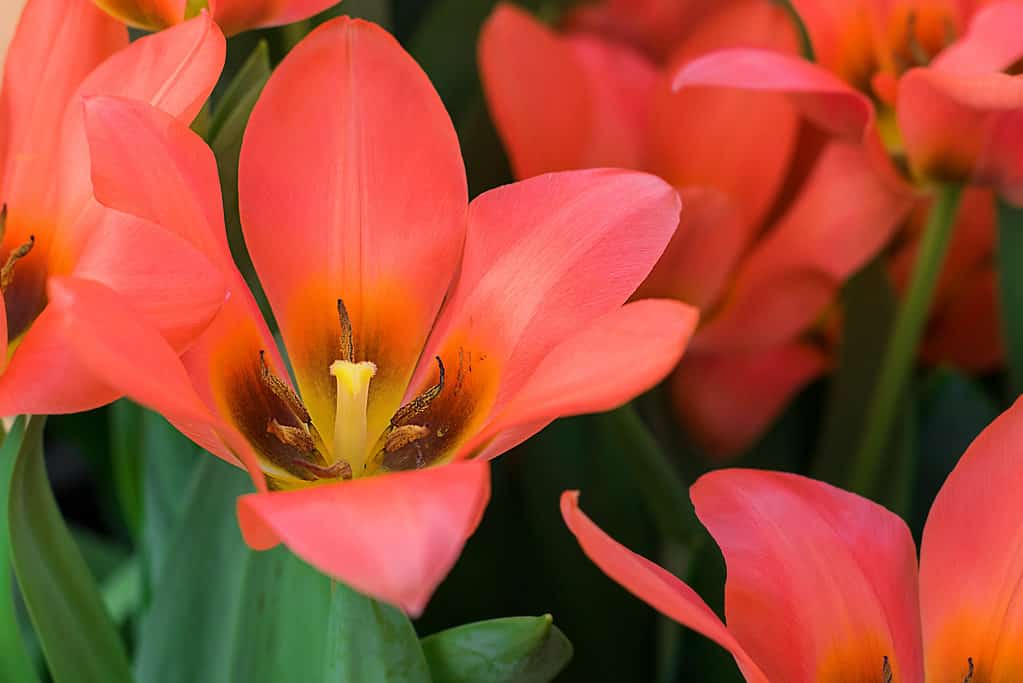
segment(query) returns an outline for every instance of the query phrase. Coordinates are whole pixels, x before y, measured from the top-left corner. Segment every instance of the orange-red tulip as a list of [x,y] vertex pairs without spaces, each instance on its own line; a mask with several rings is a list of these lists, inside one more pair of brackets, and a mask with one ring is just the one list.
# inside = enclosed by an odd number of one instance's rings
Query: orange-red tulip
[[251,116],[240,161],[240,207],[246,243],[277,320],[290,363],[284,362],[228,252],[212,152],[180,122],[137,103],[100,98],[86,104],[96,190],[101,202],[129,213],[186,230],[219,264],[231,284],[231,298],[202,337],[180,358],[103,288],[70,283],[54,296],[77,332],[72,348],[114,387],[160,411],[208,450],[251,471],[258,492],[239,499],[238,514],[246,541],[259,550],[283,542],[306,561],[356,588],[418,614],[476,526],[489,496],[488,460],[529,437],[558,416],[611,409],[657,383],[677,362],[696,323],[696,310],[672,300],[626,301],[649,272],[674,233],[680,208],[677,192],[655,176],[611,169],[554,174],[493,190],[468,203],[464,168],[454,128],[428,78],[391,37],[373,24],[341,18],[319,27],[297,46],[272,76]]
[[9,49],[0,99],[0,191],[2,244],[0,250],[0,415],[72,412],[93,408],[116,398],[117,393],[93,375],[68,349],[68,329],[52,301],[54,288],[67,278],[103,284],[157,328],[164,341],[180,351],[213,318],[224,299],[226,286],[209,260],[183,237],[153,224],[103,207],[92,196],[89,155],[83,121],[83,96],[114,95],[145,101],[188,123],[192,120],[212,90],[222,68],[225,46],[218,28],[203,16],[166,33],[129,44],[126,29],[95,8],[88,0],[29,0]]
[[1018,501],[1023,478],[1018,456],[1023,437],[1023,403],[1019,402],[985,430],[970,447],[937,496],[924,529],[918,568],[913,540],[903,520],[886,509],[855,495],[794,474],[746,470],[722,470],[703,476],[690,490],[697,515],[718,543],[726,561],[725,624],[685,583],[611,539],[579,510],[577,492],[566,492],[562,499],[563,516],[585,552],[609,576],[659,611],[720,644],[732,654],[748,682],[815,683],[822,681],[888,681],[900,683],[1013,683],[1023,679],[1023,607],[1018,596],[1023,580],[1023,530]]
[[[481,73],[488,102],[517,177],[549,171],[590,166],[621,166],[656,173],[680,189],[686,208],[677,234],[641,294],[672,297],[703,308],[703,321],[670,386],[686,428],[710,452],[724,456],[744,449],[761,434],[794,394],[829,367],[829,353],[812,338],[841,283],[879,251],[911,207],[911,197],[901,187],[877,176],[862,149],[845,141],[828,144],[810,126],[800,126],[798,111],[784,96],[699,87],[672,93],[674,72],[712,50],[741,47],[762,49],[778,59],[795,60],[799,44],[791,20],[778,5],[762,0],[732,0],[723,3],[644,1],[639,10],[626,17],[629,3],[608,0],[574,14],[566,31],[557,34],[514,6],[499,6],[483,29],[480,44]],[[623,37],[640,42],[642,52],[621,43]],[[688,17],[688,24],[664,21],[676,15]]]
[[208,10],[227,36],[231,36],[246,30],[284,25],[305,19],[338,3],[341,0],[92,0],[101,8],[128,25],[145,30],[157,31],[177,24],[199,15],[204,10]]

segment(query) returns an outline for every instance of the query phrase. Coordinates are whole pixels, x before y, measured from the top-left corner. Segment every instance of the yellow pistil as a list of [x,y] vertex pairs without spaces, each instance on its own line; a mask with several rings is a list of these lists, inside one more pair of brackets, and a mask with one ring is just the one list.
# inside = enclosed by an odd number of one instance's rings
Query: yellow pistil
[[332,462],[344,461],[350,465],[355,476],[362,474],[367,456],[368,445],[367,422],[367,409],[369,385],[377,370],[376,365],[369,361],[357,362],[346,360],[337,360],[330,367],[330,372],[337,380],[337,401],[335,417]]

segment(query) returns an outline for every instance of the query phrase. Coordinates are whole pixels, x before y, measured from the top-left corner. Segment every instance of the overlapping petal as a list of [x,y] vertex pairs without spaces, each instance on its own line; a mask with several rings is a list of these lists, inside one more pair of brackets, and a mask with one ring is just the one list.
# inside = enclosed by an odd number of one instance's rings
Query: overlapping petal
[[294,491],[254,494],[242,497],[238,503],[239,520],[247,542],[255,549],[267,549],[282,541],[313,566],[367,594],[400,606],[412,616],[419,616],[436,587],[451,569],[463,546],[478,525],[490,495],[488,462],[469,461],[416,471],[402,472]]
[[1023,577],[1023,526],[1019,513],[1019,492],[1023,482],[1023,470],[1019,466],[1017,445],[1023,440],[1023,405],[1018,401],[973,442],[937,496],[926,524],[921,545],[920,584],[923,628],[928,674],[936,680],[964,677],[971,657],[977,669],[973,680],[1007,682],[1023,676],[1023,601],[1019,600]]
[[456,135],[440,99],[419,66],[378,26],[343,18],[324,25],[308,36],[277,69],[253,112],[244,141],[240,165],[240,208],[247,246],[281,328],[302,395],[325,440],[331,442],[336,385],[326,368],[339,357],[338,298],[343,300],[353,324],[357,357],[377,364],[370,400],[370,432],[379,435],[401,400],[414,367],[459,262],[465,233],[466,181]]
[[287,0],[283,1],[265,0],[210,0],[210,5],[214,18],[228,36],[250,29],[284,25],[306,19],[337,4],[341,0]]
[[732,654],[748,683],[767,683],[770,679],[765,675],[719,618],[691,588],[677,578],[648,560],[632,552],[612,539],[591,521],[578,507],[579,492],[567,491],[562,494],[561,503],[562,516],[584,551],[605,573],[635,595],[674,620],[691,628],[721,645]]

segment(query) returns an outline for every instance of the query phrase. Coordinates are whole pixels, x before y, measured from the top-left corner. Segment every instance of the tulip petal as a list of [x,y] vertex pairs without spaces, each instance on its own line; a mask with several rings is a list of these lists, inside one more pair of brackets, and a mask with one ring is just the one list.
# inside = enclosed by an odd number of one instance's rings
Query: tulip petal
[[660,297],[675,298],[707,311],[711,310],[733,275],[735,268],[760,226],[746,219],[736,202],[726,195],[712,188],[686,187],[679,190],[684,208],[679,227],[655,268],[637,291],[634,298]]
[[992,187],[1014,204],[1023,204],[1023,78],[999,73],[959,73],[920,68],[909,71],[899,82],[897,117],[908,157],[915,173],[929,179],[958,182],[968,181]]
[[607,575],[637,597],[670,618],[696,631],[720,645],[732,654],[748,683],[765,683],[769,680],[717,616],[690,587],[665,570],[616,542],[592,522],[580,509],[578,503],[579,491],[565,491],[561,498],[561,512],[567,526],[576,537],[584,553]]
[[968,658],[972,658],[978,670],[973,680],[1005,682],[1018,680],[1023,673],[1023,606],[1019,593],[1023,580],[1023,526],[1019,512],[1019,493],[1023,484],[1017,446],[1023,438],[1023,404],[1019,401],[987,427],[969,447],[937,496],[925,526],[921,550],[920,584],[924,640],[926,646],[928,675],[938,680],[965,676]]
[[[500,431],[526,424],[542,425],[555,418],[614,409],[656,385],[676,366],[696,326],[699,314],[695,308],[676,301],[647,299],[630,303],[598,319],[587,328],[555,347],[540,363],[527,381],[485,428],[475,443],[482,443]],[[482,452],[482,457],[495,457],[511,446],[503,442],[501,452],[489,447]],[[519,434],[520,440],[525,440],[531,434]]]
[[[648,169],[678,187],[695,185],[713,187],[734,198],[751,224],[760,226],[783,184],[796,147],[799,114],[784,94],[720,88],[687,88],[680,92],[672,92],[669,78],[663,78],[652,99],[649,129]],[[729,3],[696,27],[674,53],[666,72],[673,75],[683,65],[710,52],[727,48],[757,48],[783,53],[796,53],[798,46],[791,20],[778,5],[754,0]]]
[[187,240],[217,264],[228,268],[232,267],[224,224],[219,181],[214,154],[188,126],[170,115],[144,102],[111,97],[93,97],[85,102],[85,122],[92,166],[92,182],[96,199],[105,206],[151,221]]
[[849,140],[857,141],[867,135],[874,123],[874,107],[868,98],[825,69],[800,58],[762,49],[735,48],[718,51],[692,61],[681,69],[675,77],[673,86],[676,90],[694,86],[714,86],[787,93],[806,116],[824,129]]
[[870,501],[817,481],[786,473],[746,470],[721,470],[702,476],[690,490],[697,514],[721,548],[727,567],[726,620],[733,635],[771,680],[798,683],[838,680],[882,680],[884,657],[888,657],[896,681],[923,683],[915,545],[902,519]]
[[479,48],[481,78],[493,118],[505,144],[516,178],[527,178],[541,173],[597,166],[640,168],[645,145],[646,101],[655,77],[653,66],[623,46],[587,36],[561,37],[522,9],[501,3],[482,27]]
[[993,3],[980,9],[973,17],[965,35],[958,41],[944,50],[932,62],[929,67],[950,72],[997,72],[1006,70],[1023,56],[1023,46],[1018,36],[1018,28],[1023,22],[1023,6],[1013,1]]
[[157,31],[179,23],[183,21],[187,0],[93,0],[98,6],[119,20],[133,27],[149,31]]
[[467,198],[465,174],[454,129],[440,99],[422,70],[389,34],[373,24],[344,18],[323,24],[290,53],[271,78],[253,112],[245,135],[240,164],[240,209],[247,246],[280,326],[306,404],[327,443],[332,439],[336,384],[327,369],[339,356],[340,326],[337,301],[342,298],[352,322],[357,356],[378,366],[370,391],[369,430],[378,434],[396,409],[456,269],[463,244]]
[[717,314],[705,323],[692,348],[709,351],[734,350],[773,346],[785,343],[812,325],[837,293],[838,286],[883,248],[912,206],[912,195],[900,188],[894,188],[877,175],[862,149],[854,145],[835,142],[823,151],[798,197],[771,232],[759,242],[738,273],[733,287]]
[[[141,38],[100,65],[84,80],[76,94],[78,99],[100,95],[115,96],[144,101],[178,118],[185,123],[191,123],[210,94],[220,74],[225,58],[225,39],[208,15],[204,14],[178,26]],[[83,119],[85,109],[79,103],[68,109],[61,136],[61,163],[59,179],[61,194],[61,215],[67,224],[71,222],[91,194],[89,151]]]
[[205,449],[233,464],[245,466],[258,489],[265,490],[265,479],[250,448],[239,448],[240,440],[213,415],[197,393],[177,354],[156,330],[146,323],[141,315],[133,310],[130,303],[102,284],[72,277],[54,277],[49,280],[50,305],[38,322],[43,322],[50,314],[65,331],[61,356],[76,359],[110,387],[116,388],[116,395],[125,395],[163,415],[185,434]]
[[358,479],[293,491],[246,495],[238,500],[238,517],[246,542],[256,550],[267,549],[281,542],[314,567],[370,596],[397,605],[415,618],[422,612],[434,590],[454,565],[465,543],[478,526],[490,494],[489,465],[484,462],[459,462],[438,467]]
[[557,346],[621,306],[649,273],[678,224],[679,198],[673,189],[655,176],[632,172],[600,169],[543,175],[493,190],[475,199],[469,209],[468,232],[460,277],[448,300],[412,386],[427,385],[433,356],[440,356],[449,367],[458,368],[466,357],[470,362],[463,389],[475,398],[470,422],[484,417],[488,409],[517,393],[541,361]]
[[751,351],[715,354],[694,352],[686,356],[673,376],[670,385],[672,397],[686,431],[711,455],[720,458],[730,457],[745,451],[765,432],[795,395],[829,368],[828,356],[817,348],[799,342]]
[[60,136],[55,135],[76,89],[89,72],[110,55],[127,45],[127,33],[121,25],[100,11],[88,0],[32,0],[27,3],[9,48],[0,103],[0,116],[4,117],[0,130],[0,149],[5,152],[0,183],[10,213],[6,233],[8,246],[24,243],[30,233],[35,234],[41,245],[48,242],[47,235],[53,228],[50,212],[54,198],[54,180],[59,170],[57,150]]
[[228,36],[232,36],[240,32],[251,29],[285,25],[306,19],[337,4],[341,0],[286,0],[282,2],[254,2],[250,0],[218,0],[210,5],[214,18]]
[[708,3],[702,0],[604,0],[594,3],[582,3],[573,7],[564,20],[569,29],[598,35],[642,49],[656,59],[666,59],[691,28],[700,25],[707,16],[718,10],[718,3]]

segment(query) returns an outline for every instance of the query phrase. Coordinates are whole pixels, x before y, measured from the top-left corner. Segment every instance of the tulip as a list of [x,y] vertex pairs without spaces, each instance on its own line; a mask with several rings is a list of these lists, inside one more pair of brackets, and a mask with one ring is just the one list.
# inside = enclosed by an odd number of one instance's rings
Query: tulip
[[453,126],[428,78],[390,35],[372,24],[344,18],[321,25],[295,48],[272,76],[251,116],[240,159],[240,205],[245,241],[279,327],[290,363],[286,363],[228,253],[212,154],[182,123],[140,104],[98,97],[86,104],[95,188],[102,203],[160,224],[190,227],[229,281],[230,298],[208,329],[181,358],[151,329],[99,287],[66,287],[55,297],[78,332],[73,351],[116,387],[162,413],[206,449],[251,472],[257,491],[238,500],[239,521],[247,543],[258,550],[284,543],[313,566],[361,591],[418,615],[479,521],[489,495],[488,460],[522,441],[559,416],[611,409],[656,383],[675,365],[696,322],[695,310],[672,300],[644,300],[622,305],[646,277],[676,228],[680,206],[675,190],[652,175],[603,169],[550,175],[493,190],[468,203],[464,167]]
[[903,520],[888,510],[854,494],[794,474],[736,469],[705,474],[690,490],[697,515],[720,546],[726,564],[725,623],[682,581],[611,539],[579,510],[577,491],[562,496],[562,514],[586,554],[610,577],[665,615],[715,641],[731,653],[747,681],[797,683],[840,681],[1010,683],[1023,677],[1023,615],[1017,598],[1023,575],[1019,549],[1023,534],[1018,498],[1023,476],[1018,460],[1018,445],[1023,439],[1023,403],[1018,402],[975,439],[936,497],[924,529],[918,566],[913,539]]
[[94,0],[96,5],[124,23],[140,29],[156,31],[175,25],[199,15],[203,10],[208,10],[226,35],[230,36],[252,29],[284,25],[306,19],[338,3],[341,0]]
[[[884,246],[915,201],[911,193],[875,173],[869,158],[857,145],[844,141],[825,144],[811,127],[800,124],[796,108],[782,96],[707,88],[671,92],[674,72],[711,50],[740,46],[757,47],[777,57],[794,59],[800,45],[789,17],[776,4],[754,0],[706,3],[647,0],[627,20],[624,9],[632,4],[609,0],[573,13],[565,33],[554,32],[522,11],[506,4],[495,10],[482,31],[479,48],[482,80],[488,103],[518,178],[548,171],[610,165],[657,173],[680,190],[685,207],[678,232],[640,294],[674,298],[702,308],[702,323],[671,382],[671,395],[688,432],[710,455],[729,456],[748,448],[764,431],[796,393],[831,367],[832,348],[822,331],[841,284]],[[690,24],[662,21],[676,12],[689,18]],[[639,41],[642,52],[621,43],[623,35]]]
[[28,0],[9,49],[0,101],[5,118],[0,145],[0,291],[0,415],[65,413],[91,409],[113,400],[118,394],[69,353],[68,329],[53,303],[54,288],[69,280],[102,284],[155,326],[164,343],[180,351],[209,323],[223,302],[226,286],[209,260],[182,236],[151,223],[102,207],[93,197],[81,98],[96,95],[118,96],[147,102],[186,123],[192,120],[215,85],[224,60],[224,40],[217,27],[203,16],[161,35],[141,39],[129,45],[127,31],[86,0]]

